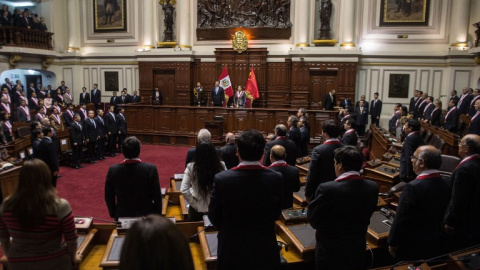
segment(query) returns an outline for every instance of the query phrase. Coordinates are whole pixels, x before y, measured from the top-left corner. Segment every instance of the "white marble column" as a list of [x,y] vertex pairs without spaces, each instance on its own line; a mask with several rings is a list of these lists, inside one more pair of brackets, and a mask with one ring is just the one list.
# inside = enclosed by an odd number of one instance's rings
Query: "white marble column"
[[339,36],[340,36],[341,47],[355,47],[355,10],[356,0],[341,0],[341,6],[342,12],[341,10],[342,17],[341,15],[342,20],[341,21],[342,25],[341,27],[342,31]]
[[176,38],[181,49],[191,49],[191,16],[192,16],[190,8],[190,1],[182,0],[178,0],[176,3],[176,21],[177,25],[176,29],[177,33],[176,34]]
[[468,29],[470,10],[470,0],[455,0],[452,4],[452,9],[450,21],[450,42],[452,47],[467,47],[466,43],[468,38]]
[[311,0],[296,0],[291,2],[295,4],[295,18],[294,33],[294,43],[296,47],[306,47],[310,46],[309,31],[309,21],[310,17],[309,2]]
[[80,33],[81,35],[80,28],[80,19],[79,15],[80,5],[80,1],[76,0],[68,0],[67,5],[67,13],[68,19],[67,17],[68,31],[68,50],[80,50]]
[[155,40],[154,24],[153,22],[155,10],[156,10],[158,3],[156,0],[144,0],[143,3],[143,45],[144,49],[149,49],[155,47],[156,47]]

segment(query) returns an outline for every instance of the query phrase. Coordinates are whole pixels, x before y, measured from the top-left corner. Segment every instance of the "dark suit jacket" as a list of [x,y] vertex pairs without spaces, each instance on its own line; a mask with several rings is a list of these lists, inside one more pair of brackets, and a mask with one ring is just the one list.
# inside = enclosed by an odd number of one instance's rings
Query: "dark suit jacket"
[[456,95],[455,96],[451,96],[449,100],[455,100],[457,103],[458,105],[458,101],[461,99]]
[[409,112],[415,112],[415,104],[417,100],[416,101],[415,97],[413,97],[410,99],[409,108]]
[[50,169],[52,173],[59,170],[58,160],[57,153],[57,148],[50,138],[43,137],[38,147],[38,154],[36,154],[36,158],[38,158],[45,162]]
[[216,95],[215,88],[214,86],[212,89],[211,96],[214,106],[221,106],[225,98],[225,93],[223,88],[219,86],[219,89],[217,94]]
[[94,91],[92,88],[91,93],[91,102],[95,104],[97,104],[101,103],[101,91],[98,89],[97,88],[95,93],[94,95]]
[[[364,108],[365,106],[368,110],[369,109],[369,105],[368,101],[364,101]],[[359,101],[357,101],[355,105],[355,108],[359,107]]]
[[118,129],[121,133],[122,135],[126,135],[127,133],[127,125],[126,120],[124,115],[117,114],[116,117]]
[[291,166],[285,163],[281,164],[270,164],[269,169],[277,172],[283,175],[283,190],[282,209],[287,209],[293,207],[293,192],[299,191],[300,187],[299,171],[297,167]]
[[452,195],[445,217],[445,224],[446,224],[454,228],[454,236],[456,244],[455,249],[459,249],[480,244],[480,213],[477,208],[480,206],[480,182],[478,181],[480,178],[480,159],[471,159],[461,164],[453,173],[450,179],[450,183],[453,188]]
[[480,135],[480,116],[478,116],[472,121],[471,122],[469,128],[469,134],[475,134]]
[[412,180],[416,176],[413,170],[411,159],[411,157],[419,146],[424,145],[423,137],[417,131],[416,133],[407,135],[403,144],[401,152],[400,163],[400,181],[408,182]]
[[22,16],[21,18],[18,18],[19,26],[26,28],[29,26],[31,27],[32,26],[32,22],[31,18],[28,17],[26,18]]
[[138,95],[134,95],[132,96],[131,97],[131,103],[137,103],[141,101],[141,97]]
[[220,148],[221,155],[223,160],[225,163],[227,169],[231,169],[239,164],[239,160],[237,154],[236,156],[237,149],[236,145],[233,143],[229,144],[227,144],[224,146]]
[[83,93],[84,92],[80,93],[80,95],[79,100],[80,104],[86,104],[90,103],[90,94],[87,92],[85,92],[85,98],[82,96],[84,96]]
[[295,126],[292,126],[289,131],[288,134],[288,138],[294,142],[296,146],[296,148],[295,157],[297,158],[302,156],[301,151],[301,133],[299,128]]
[[345,108],[352,107],[353,105],[351,101],[349,99],[348,101],[344,99],[345,100],[340,101],[340,106],[345,109]]
[[[185,162],[185,168],[187,167],[188,163],[193,162],[194,156],[195,156],[196,148],[194,147],[192,148],[190,148],[187,152],[187,154]],[[216,148],[216,151],[220,158],[221,156],[222,158],[222,153],[220,149]]]
[[[28,100],[28,105],[29,109],[37,110],[36,109],[38,108],[38,104],[34,102],[30,97]],[[38,103],[38,98],[37,101]]]
[[39,149],[39,146],[41,142],[42,138],[36,138],[38,139],[34,139],[32,142],[33,157],[36,158],[37,158]]
[[333,110],[335,105],[336,105],[336,95],[333,95],[333,102],[332,100],[329,93],[327,93],[324,98],[323,108],[326,110]]
[[341,142],[337,142],[333,143],[329,142],[315,147],[312,153],[310,165],[307,177],[305,192],[305,196],[309,199],[313,199],[316,191],[318,187],[321,183],[332,181],[336,178],[334,166],[334,150],[338,148],[342,147]]
[[480,99],[480,95],[475,96],[477,97],[472,98],[472,99],[469,104],[468,113],[469,116],[473,117],[476,113],[475,106],[474,108],[475,102],[476,100]]
[[[451,132],[452,132],[456,133],[458,129],[459,111],[455,106],[453,110],[448,116],[448,118],[445,118],[445,122],[443,127]],[[448,115],[448,112],[447,113]]]
[[[223,171],[215,175],[208,214],[209,219],[218,230],[218,258],[217,269],[280,269],[280,259],[274,227],[274,223],[281,213],[283,183],[281,174],[258,166],[247,166],[252,169],[235,169]],[[253,222],[238,222],[238,213],[246,213]],[[239,259],[239,255],[247,251],[249,255]],[[253,211],[251,210],[261,206],[261,211]]]
[[[423,116],[422,118],[426,120],[430,120],[431,118],[431,114],[435,107],[436,106],[432,103],[428,103],[430,104],[425,105],[425,107],[423,111],[421,112],[423,112]],[[428,105],[428,109],[427,107]]]
[[[317,269],[363,269],[363,259],[365,255],[365,248],[367,229],[370,222],[370,218],[374,211],[378,200],[378,187],[375,182],[368,180],[344,180],[342,181],[333,181],[320,184],[318,187],[315,198],[309,205],[307,214],[310,224],[316,231],[316,253]],[[345,254],[348,254],[349,259],[345,259]]]
[[119,97],[117,96],[112,96],[110,99],[110,100],[109,104],[112,105],[117,105],[119,102]]
[[426,103],[427,102],[422,102],[425,101],[421,98],[419,98],[416,103],[414,113],[414,118],[418,118],[423,116],[423,110]]
[[341,142],[345,145],[347,145],[356,146],[358,142],[358,137],[356,133],[357,132],[351,132],[349,133],[345,132],[341,140]]
[[400,114],[401,113],[395,113],[389,121],[388,127],[389,127],[388,129],[390,133],[395,133],[396,131],[396,125],[398,118],[399,120]]
[[70,115],[66,110],[63,114],[63,117],[65,121],[64,121],[67,127],[70,127],[71,125],[74,121],[73,117],[74,113],[73,112],[71,117]]
[[129,99],[127,95],[123,96],[121,96],[117,98],[118,102],[117,100],[117,104],[125,104],[129,103]]
[[440,126],[440,118],[442,111],[441,109],[434,109],[431,113],[430,117],[430,121],[432,125],[436,126]]
[[12,24],[9,20],[9,19],[2,16],[0,19],[0,25],[3,26],[12,26]]
[[118,133],[118,129],[117,120],[118,116],[116,114],[114,118],[110,113],[106,113],[104,116],[104,120],[107,134],[109,132],[111,132],[113,134]]
[[91,121],[90,118],[87,118],[84,122],[84,135],[86,140],[87,138],[90,142],[94,142],[97,140],[97,136],[99,136],[97,128],[98,126],[95,120],[96,119],[92,120],[95,122],[95,126]]
[[271,141],[267,143],[265,148],[264,155],[263,165],[265,166],[269,166],[271,165],[270,156],[270,152],[273,146],[278,145],[284,146],[287,156],[285,160],[289,165],[294,166],[295,166],[296,160],[296,147],[295,142],[285,137],[277,137],[276,139]]
[[147,163],[140,162],[136,163],[116,164],[110,167],[107,174],[105,185],[105,200],[109,213],[112,218],[125,217],[137,217],[146,216],[150,214],[161,214],[162,208],[162,200],[158,172],[155,165]]
[[104,139],[106,136],[107,131],[106,130],[105,123],[105,119],[104,121],[102,117],[103,122],[101,121],[100,116],[96,116],[98,117],[95,117],[95,121],[97,125],[97,135],[100,136],[100,139]]
[[[161,105],[163,104],[163,100],[161,91],[157,91],[159,92],[159,104],[157,105]],[[156,98],[156,93],[154,89],[152,92],[152,103],[154,102]]]
[[308,154],[308,144],[310,141],[310,130],[305,125],[304,127],[300,128],[301,138],[300,147],[302,156],[307,156]]
[[31,98],[33,93],[35,93],[35,88],[28,87],[26,90],[27,98],[29,99]]
[[[18,107],[17,108],[17,112],[16,116],[17,118],[17,122],[28,122],[27,114],[25,112],[22,108]],[[29,109],[28,106],[27,109]]]
[[404,188],[399,200],[397,211],[388,239],[389,245],[398,247],[397,251],[398,257],[402,260],[413,260],[434,257],[439,250],[442,221],[451,196],[451,191],[446,181],[440,177],[434,177],[436,178],[416,179],[407,184]]
[[[81,129],[75,122],[70,125],[70,133],[72,146],[75,143],[77,143],[77,146],[82,146],[84,139],[84,130],[83,125]],[[77,122],[81,125],[82,125],[81,122]]]
[[369,110],[370,110],[370,115],[375,118],[381,116],[382,106],[382,101],[378,99],[375,106],[374,105],[375,100],[372,100],[371,103]]
[[463,100],[458,106],[458,107],[460,114],[467,114],[469,109],[471,100],[473,99],[473,95],[472,94],[468,94]]
[[358,126],[363,126],[367,124],[368,122],[368,107],[365,107],[364,105],[363,112],[364,113],[360,113],[360,107],[356,107],[355,110],[355,124]]

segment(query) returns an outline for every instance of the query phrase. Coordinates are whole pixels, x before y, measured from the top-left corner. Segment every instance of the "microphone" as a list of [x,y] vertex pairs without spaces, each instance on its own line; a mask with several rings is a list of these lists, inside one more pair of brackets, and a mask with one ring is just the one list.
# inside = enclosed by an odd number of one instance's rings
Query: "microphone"
[[213,227],[213,225],[211,224],[207,224],[209,225],[206,225],[203,229],[191,236],[190,235],[190,239],[194,239],[196,237],[201,233],[205,231],[207,229],[211,227]]

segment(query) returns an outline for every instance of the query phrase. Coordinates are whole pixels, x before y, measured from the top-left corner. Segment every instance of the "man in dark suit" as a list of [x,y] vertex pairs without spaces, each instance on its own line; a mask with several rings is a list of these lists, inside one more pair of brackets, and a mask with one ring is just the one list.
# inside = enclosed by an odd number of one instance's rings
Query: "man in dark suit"
[[411,157],[414,172],[418,175],[415,180],[412,181],[405,186],[400,197],[394,221],[392,225],[388,239],[389,251],[392,256],[401,260],[410,260],[425,259],[433,257],[439,254],[442,234],[440,224],[442,224],[443,218],[450,199],[451,191],[446,181],[441,176],[438,170],[442,164],[441,152],[433,146],[427,145],[418,148]]
[[480,100],[477,100],[475,103],[475,108],[477,111],[477,112],[471,119],[470,125],[469,128],[469,134],[473,134],[480,135]]
[[355,124],[355,128],[359,136],[363,136],[365,132],[365,127],[368,122],[368,108],[365,104],[363,100],[359,100],[359,104],[355,109],[355,120],[356,118]]
[[471,93],[474,91],[470,88],[468,88],[466,87],[462,89],[463,93],[460,98],[459,103],[458,101],[457,108],[459,109],[459,113],[462,114],[467,114],[468,112],[470,103],[473,98],[473,96]]
[[97,128],[97,157],[100,161],[106,158],[104,154],[105,152],[105,143],[106,133],[107,133],[103,116],[104,116],[104,111],[100,109],[98,110],[97,111],[97,116],[95,117],[95,121]]
[[324,100],[323,104],[323,108],[326,110],[333,110],[336,105],[336,100],[335,89],[333,89],[328,93],[326,94]]
[[377,127],[379,126],[380,118],[382,110],[382,101],[378,99],[379,94],[377,92],[375,93],[374,94],[374,100],[371,101],[370,110],[371,120],[371,124],[376,125]]
[[401,152],[400,163],[400,181],[405,182],[409,182],[415,178],[416,176],[413,169],[411,157],[417,149],[420,146],[424,144],[422,137],[419,132],[420,130],[420,123],[415,119],[408,119],[403,128],[406,136]]
[[122,151],[121,146],[127,134],[127,125],[124,113],[125,111],[125,107],[124,109],[123,107],[119,109],[119,113],[117,115],[118,134],[118,144],[120,152]]
[[93,89],[91,91],[91,102],[94,103],[96,112],[99,108],[100,110],[101,100],[101,92],[98,88],[97,90],[98,84],[94,84]]
[[32,21],[30,17],[28,16],[30,15],[28,10],[27,10],[25,11],[24,11],[23,15],[20,19],[19,17],[19,26],[23,27],[24,28],[31,29],[32,25]]
[[28,105],[29,109],[33,110],[37,110],[38,106],[39,108],[39,103],[38,103],[39,101],[35,92],[33,92],[31,97],[28,100]]
[[[119,102],[119,97],[118,99],[117,92],[115,91],[113,91],[113,95],[110,99],[109,105],[112,106],[112,105],[115,106],[116,109],[116,106]],[[116,111],[115,112],[116,114]]]
[[30,82],[29,87],[26,89],[27,99],[30,99],[31,98],[33,93],[36,93],[34,83],[32,82]]
[[449,100],[455,100],[458,104],[458,101],[461,99],[457,96],[457,92],[455,89],[451,91],[451,95]]
[[[347,269],[351,270],[360,269],[365,269],[363,261],[365,254],[367,228],[378,201],[378,187],[375,182],[363,179],[359,172],[363,163],[363,157],[358,149],[352,146],[335,149],[334,164],[336,180],[322,183],[318,186],[315,198],[310,202],[307,213],[310,224],[316,231],[316,249],[315,253],[316,263],[316,269]],[[348,253],[348,259],[344,258]]]
[[452,237],[452,250],[457,250],[480,244],[480,211],[477,210],[480,203],[480,186],[478,182],[480,178],[480,136],[469,134],[462,138],[459,144],[459,149],[458,153],[463,160],[461,162],[454,171],[450,179],[450,185],[453,187],[451,199],[445,215],[445,229]]
[[116,103],[119,104],[126,104],[130,102],[126,92],[126,87],[125,89],[121,91],[121,95],[118,102]]
[[87,90],[86,87],[82,87],[82,93],[80,93],[80,99],[79,97],[80,105],[82,104],[86,104],[90,103],[90,94],[85,90]]
[[402,104],[398,103],[394,105],[394,113],[389,121],[388,128],[389,132],[393,134],[397,133],[396,132],[397,122],[400,118],[401,116],[400,108],[402,107]]
[[476,88],[473,92],[473,97],[469,105],[468,111],[468,115],[471,117],[472,117],[476,114],[475,103],[476,101],[480,99],[480,92],[479,94],[480,89]]
[[[197,144],[199,144],[205,142],[209,143],[211,138],[211,133],[206,129],[200,129],[197,135]],[[185,168],[187,167],[188,163],[193,162],[193,160],[195,153],[196,149],[195,147],[188,149],[185,163]],[[216,150],[217,154],[221,157],[222,156],[222,152],[217,148]]]
[[220,148],[221,155],[223,160],[225,163],[227,169],[230,169],[238,165],[239,161],[237,154],[237,148],[235,144],[235,135],[232,133],[227,133],[226,136],[226,145]]
[[84,140],[84,129],[82,124],[80,115],[75,113],[74,117],[74,121],[70,126],[70,134],[73,151],[73,164],[72,166],[76,169],[82,168],[83,167],[80,163],[80,162],[82,151]]
[[289,129],[287,137],[295,143],[296,147],[295,157],[297,158],[302,156],[301,151],[301,135],[300,130],[298,127],[298,119],[296,116],[292,115],[287,120],[287,125]]
[[74,120],[74,117],[73,106],[74,108],[73,104],[70,104],[67,108],[67,109],[63,114],[64,121],[66,126],[69,127],[73,124]]
[[353,107],[353,105],[349,98],[348,99],[348,95],[347,97],[346,95],[344,99],[340,101],[340,107],[342,107],[344,109],[349,107]]
[[[423,101],[424,103],[423,95],[423,91],[418,91],[418,97],[415,102],[413,109],[413,114],[416,119],[419,117],[419,108],[422,103]],[[410,114],[412,111],[409,110]]]
[[65,85],[65,81],[61,81],[61,85],[57,87],[59,88],[56,88],[61,90],[61,93],[62,95],[65,94],[67,88],[69,88]]
[[211,95],[212,102],[213,106],[222,106],[225,98],[225,93],[223,88],[219,86],[219,81],[215,81],[215,85],[212,90]]
[[82,125],[84,123],[85,119],[89,118],[88,117],[88,112],[86,108],[86,104],[81,104],[79,110],[77,111],[81,118]]
[[450,108],[445,116],[443,129],[444,128],[451,132],[456,133],[458,129],[459,112],[457,108],[457,103],[454,99],[450,99],[448,107]]
[[12,98],[15,90],[12,86],[10,82],[9,78],[5,78],[5,82],[6,83],[2,84],[2,89],[7,88],[8,90],[8,92],[11,98]]
[[431,117],[431,114],[435,107],[433,103],[434,98],[430,96],[428,96],[426,100],[426,105],[424,106],[422,118],[424,120],[430,121]]
[[421,101],[416,110],[417,113],[415,119],[422,118],[423,118],[425,108],[428,104],[428,95],[427,93],[423,93],[421,99]]
[[352,118],[348,118],[345,122],[344,127],[346,131],[342,137],[341,142],[345,145],[347,145],[356,146],[358,142],[358,138],[357,134],[353,128],[352,126],[353,126],[354,121]]
[[[280,269],[280,257],[274,227],[275,220],[279,217],[281,210],[283,182],[282,175],[262,166],[259,161],[262,157],[265,141],[262,135],[257,130],[247,130],[239,138],[237,142],[240,164],[236,167],[230,170],[223,171],[215,175],[209,207],[208,216],[211,222],[218,230],[218,256],[217,269]],[[238,222],[238,213],[249,213],[249,218],[256,222]],[[250,211],[259,205],[263,206],[261,211]],[[239,260],[239,254],[244,254],[246,251],[249,255]]]
[[105,184],[105,200],[110,216],[116,220],[121,217],[139,217],[146,216],[150,214],[156,214],[160,215],[162,210],[162,200],[158,172],[155,165],[143,162],[139,158],[141,146],[140,141],[135,137],[128,137],[122,146],[125,160],[119,164],[112,165],[108,171]]
[[266,144],[264,155],[263,165],[268,167],[271,163],[269,157],[271,149],[274,145],[281,145],[285,148],[286,152],[286,161],[290,166],[295,166],[296,158],[296,146],[294,142],[286,137],[287,135],[287,128],[282,124],[278,124],[275,128],[275,134],[276,138]]
[[155,87],[152,94],[152,104],[155,105],[162,105],[163,103],[162,93],[160,91],[158,87]]
[[116,106],[110,105],[109,107],[109,111],[105,116],[104,118],[105,126],[107,132],[109,148],[109,152],[112,157],[116,156],[116,145],[119,132],[117,122],[117,116],[114,111],[115,107]]
[[52,138],[54,135],[53,131],[51,127],[47,126],[48,127],[43,127],[42,132],[44,135],[38,147],[38,155],[35,156],[45,162],[49,168],[51,172],[52,178],[52,184],[55,188],[58,176],[59,168],[57,153],[57,146],[52,142]]
[[305,117],[301,117],[299,121],[299,124],[301,136],[301,141],[300,145],[301,151],[302,156],[307,156],[308,154],[308,145],[310,141],[310,131],[306,123],[306,121],[307,121]]
[[87,146],[87,155],[88,161],[92,164],[97,162],[95,160],[97,156],[95,152],[95,148],[97,144],[97,140],[99,139],[98,129],[97,128],[97,124],[94,119],[95,115],[94,111],[90,110],[89,112],[88,110],[88,117],[84,122],[84,127],[85,139]]
[[2,12],[2,17],[0,17],[0,25],[3,26],[12,26],[12,24],[10,20],[9,19],[8,15],[8,11],[1,11],[0,12]]
[[316,146],[313,150],[309,169],[306,182],[305,194],[307,201],[311,201],[314,198],[316,190],[321,183],[332,181],[335,179],[335,172],[333,164],[334,162],[334,150],[343,146],[338,138],[340,134],[340,128],[337,122],[331,119],[323,121],[322,130],[322,135],[325,141],[322,145]]
[[135,90],[134,89],[133,94],[131,97],[131,103],[136,103],[141,102],[141,98],[138,94],[137,90]]
[[282,209],[288,209],[293,207],[293,192],[299,191],[300,187],[299,171],[297,167],[288,165],[285,161],[285,148],[280,145],[276,145],[271,148],[270,159],[272,164],[269,167],[269,169],[277,172],[283,175],[283,190]]
[[[32,150],[33,154],[30,157],[36,158],[38,156],[39,146],[43,137],[42,129],[41,128],[37,128],[33,130],[32,130],[31,134],[32,144]],[[1,139],[0,141],[1,143]]]
[[360,103],[360,101],[363,101],[364,105],[364,108],[365,106],[368,110],[369,109],[369,105],[368,101],[365,100],[365,95],[361,95],[361,96],[360,100],[356,102],[355,106],[356,107],[354,108],[359,107]]
[[17,119],[17,122],[29,122],[31,121],[30,110],[27,105],[25,100],[22,99],[20,103],[20,105],[17,109],[17,113],[16,115]]

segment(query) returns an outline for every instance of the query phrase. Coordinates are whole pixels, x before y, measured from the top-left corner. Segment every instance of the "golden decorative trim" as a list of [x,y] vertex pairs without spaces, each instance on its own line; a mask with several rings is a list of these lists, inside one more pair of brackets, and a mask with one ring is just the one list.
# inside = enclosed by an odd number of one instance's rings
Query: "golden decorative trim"
[[80,50],[80,47],[68,47],[67,50]]
[[192,46],[190,45],[178,45],[179,48],[183,48],[192,49]]
[[159,47],[169,47],[173,48],[177,46],[179,44],[175,41],[171,41],[173,42],[158,42],[157,45]]
[[480,65],[480,55],[476,54],[478,55],[475,55],[474,60],[475,64]]
[[316,46],[333,46],[337,44],[339,42],[336,40],[313,40],[312,44],[313,43]]
[[16,64],[22,59],[22,56],[20,55],[11,54],[9,58],[9,62],[10,68],[15,68]]
[[143,45],[142,48],[145,49],[153,49],[156,47],[152,45]]
[[310,44],[308,43],[298,43],[294,45],[297,47],[310,47]]
[[48,68],[51,64],[53,62],[53,58],[51,57],[43,57],[42,60],[41,65],[42,63],[42,67],[44,70],[48,69]]
[[355,47],[356,45],[355,43],[351,42],[344,42],[346,43],[342,43],[341,42],[340,47]]
[[440,67],[460,66],[463,66],[467,67],[476,66],[472,63],[473,64],[463,63],[454,63],[444,64],[424,63],[396,63],[392,62],[378,63],[363,63],[359,62],[358,65],[363,66],[421,66]]
[[[159,0],[159,4],[162,5],[164,5],[166,2],[166,0]],[[170,0],[170,4],[173,5],[177,4],[176,3],[176,0]]]
[[232,36],[232,42],[233,50],[237,52],[237,53],[241,53],[247,50],[248,48],[248,41],[247,37],[243,31],[238,31],[233,35]]
[[458,42],[450,44],[451,47],[468,47],[468,43],[464,42]]
[[132,62],[59,62],[55,63],[56,66],[60,66],[77,65],[138,65],[139,63],[138,61],[134,61]]

